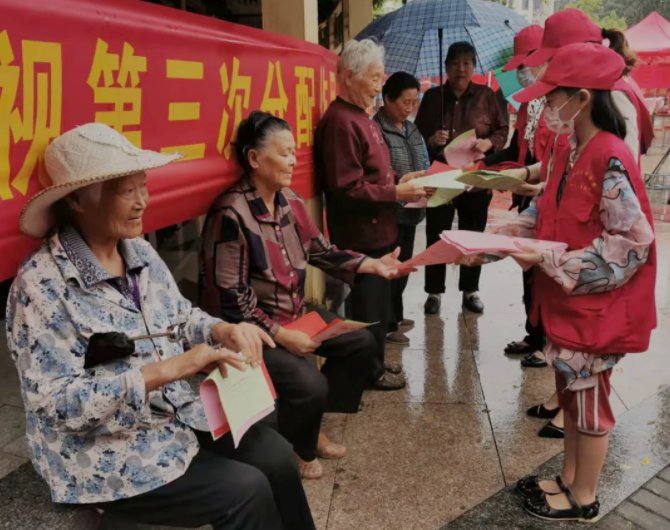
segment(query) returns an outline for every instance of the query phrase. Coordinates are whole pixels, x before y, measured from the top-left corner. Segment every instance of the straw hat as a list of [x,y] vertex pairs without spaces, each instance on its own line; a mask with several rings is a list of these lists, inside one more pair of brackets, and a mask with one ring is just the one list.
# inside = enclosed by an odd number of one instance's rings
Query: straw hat
[[131,144],[124,136],[109,126],[99,123],[89,123],[73,129],[57,137],[45,150],[44,161],[46,171],[51,180],[52,185],[40,191],[26,203],[20,216],[19,225],[22,232],[31,237],[42,238],[46,236],[54,221],[51,210],[53,204],[74,191],[92,184],[125,176],[163,166],[182,157],[179,153],[166,154],[140,149]]

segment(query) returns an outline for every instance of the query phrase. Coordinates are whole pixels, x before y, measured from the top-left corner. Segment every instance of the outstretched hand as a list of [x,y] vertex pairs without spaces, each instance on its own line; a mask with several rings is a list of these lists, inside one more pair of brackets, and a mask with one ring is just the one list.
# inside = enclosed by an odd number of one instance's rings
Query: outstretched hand
[[357,272],[367,274],[374,274],[387,279],[391,279],[408,274],[417,270],[413,268],[404,268],[398,258],[400,253],[400,248],[398,247],[391,252],[378,259],[370,258],[365,259]]

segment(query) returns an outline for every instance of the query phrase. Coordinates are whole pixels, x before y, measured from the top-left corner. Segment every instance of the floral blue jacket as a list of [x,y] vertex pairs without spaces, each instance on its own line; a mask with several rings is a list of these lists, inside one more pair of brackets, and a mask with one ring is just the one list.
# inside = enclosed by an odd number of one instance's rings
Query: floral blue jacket
[[[102,267],[77,232],[70,228],[46,241],[21,267],[11,289],[7,310],[7,336],[9,348],[19,373],[26,413],[26,435],[31,461],[50,487],[53,501],[64,503],[94,503],[134,496],[161,486],[183,475],[199,448],[193,429],[208,431],[200,398],[185,381],[172,382],[147,395],[141,369],[143,365],[181,354],[185,348],[209,339],[211,327],[220,321],[193,307],[181,294],[168,268],[151,246],[142,239],[123,240],[120,248],[129,270],[137,271],[140,309],[109,282],[112,278]],[[172,344],[165,338],[136,341],[136,354],[85,370],[84,363],[88,340],[93,333],[117,331],[132,337],[165,331],[169,325],[185,323],[185,342]]]

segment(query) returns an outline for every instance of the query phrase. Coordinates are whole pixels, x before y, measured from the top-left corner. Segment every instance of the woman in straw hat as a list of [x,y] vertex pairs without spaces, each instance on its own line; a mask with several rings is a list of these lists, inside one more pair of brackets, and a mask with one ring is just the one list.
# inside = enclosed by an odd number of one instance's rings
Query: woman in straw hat
[[[195,527],[210,524],[215,528],[314,528],[291,446],[277,432],[258,424],[251,428],[235,450],[229,434],[212,442],[201,400],[184,379],[205,369],[258,363],[262,354],[262,343],[275,344],[265,332],[250,324],[230,325],[193,307],[180,293],[168,269],[152,247],[142,239],[142,217],[148,203],[145,171],[171,162],[180,157],[135,148],[121,134],[103,124],[90,123],[66,132],[54,140],[45,152],[45,166],[54,184],[31,198],[21,215],[20,229],[29,236],[46,239],[40,248],[21,266],[11,289],[7,310],[7,341],[19,373],[27,418],[26,437],[31,460],[50,488],[55,503],[95,504],[126,519],[147,523]],[[132,348],[91,348],[93,334],[120,332],[131,338],[164,332],[175,325],[184,330],[178,340],[160,337],[137,340]]]

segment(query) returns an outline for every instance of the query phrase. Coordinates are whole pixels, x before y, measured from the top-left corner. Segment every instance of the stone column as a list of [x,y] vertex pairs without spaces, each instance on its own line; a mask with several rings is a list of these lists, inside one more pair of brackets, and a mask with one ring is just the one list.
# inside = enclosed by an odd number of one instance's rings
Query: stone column
[[353,39],[361,31],[373,20],[373,9],[372,0],[343,0],[343,5],[346,18],[345,21],[345,40]]
[[291,36],[314,43],[318,43],[318,0],[262,0],[262,11],[263,29],[277,33]]

